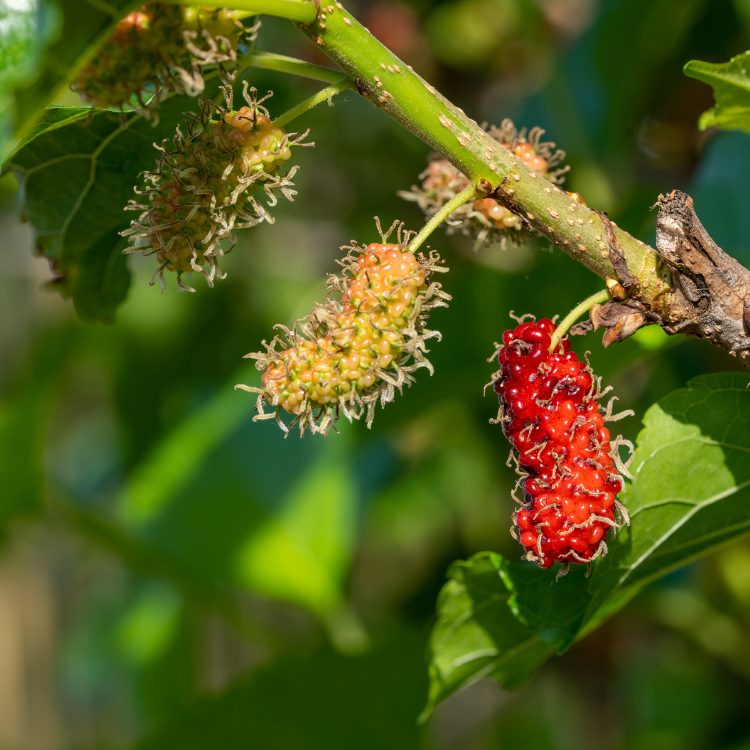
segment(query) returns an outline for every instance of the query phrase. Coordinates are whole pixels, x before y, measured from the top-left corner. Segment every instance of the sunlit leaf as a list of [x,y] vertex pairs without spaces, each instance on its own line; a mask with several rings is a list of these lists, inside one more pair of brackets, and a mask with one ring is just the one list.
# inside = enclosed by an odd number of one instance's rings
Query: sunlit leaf
[[591,590],[611,597],[611,589],[644,584],[750,530],[750,393],[748,376],[739,372],[704,376],[690,382],[688,388],[675,391],[649,409],[644,419],[645,429],[639,434],[636,454],[632,465],[635,481],[628,485],[622,499],[630,511],[631,526],[620,534],[592,578]]
[[715,64],[694,60],[687,63],[683,71],[689,76],[708,83],[713,87],[716,105],[702,114],[698,126],[703,130],[711,126],[715,126],[726,129],[740,129],[750,133],[750,76],[747,72],[750,68],[750,52],[745,52],[725,63]]

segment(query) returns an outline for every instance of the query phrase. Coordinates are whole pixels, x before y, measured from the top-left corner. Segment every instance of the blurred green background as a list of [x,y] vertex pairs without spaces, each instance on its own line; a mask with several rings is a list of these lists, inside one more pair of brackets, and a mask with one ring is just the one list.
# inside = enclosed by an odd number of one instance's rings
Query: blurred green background
[[[431,344],[435,375],[420,370],[416,384],[376,417],[372,430],[343,422],[331,439],[284,437],[272,423],[252,423],[254,397],[231,389],[236,382],[259,384],[259,374],[241,357],[271,337],[274,323],[290,324],[324,296],[325,280],[347,240],[376,241],[373,216],[419,228],[423,216],[395,193],[415,183],[428,155],[424,145],[351,92],[301,118],[317,146],[300,154],[296,202],[278,207],[276,224],[247,230],[225,265],[229,277],[210,290],[198,279],[196,295],[176,295],[148,285],[154,260],[130,255],[134,282],[113,326],[93,326],[77,321],[71,305],[43,287],[50,269],[31,254],[31,232],[14,215],[15,184],[8,175],[0,181],[0,437],[0,747],[15,750],[85,748],[323,750],[426,748],[432,750],[681,750],[750,748],[750,543],[737,544],[654,585],[607,625],[551,663],[517,694],[483,681],[443,702],[423,728],[416,725],[427,689],[425,650],[436,598],[450,560],[490,548],[516,560],[519,550],[509,535],[513,474],[504,466],[509,446],[495,425],[496,397],[481,393],[494,368],[486,360],[510,320],[508,313],[563,314],[601,282],[558,250],[541,244],[471,253],[471,239],[438,233],[431,240],[452,269],[443,282],[454,303],[431,317],[445,339]],[[690,58],[720,62],[750,47],[750,1],[741,0],[426,0],[348,4],[374,34],[476,120],[542,127],[567,153],[571,170],[566,185],[643,240],[653,244],[656,197],[676,187],[692,194],[699,217],[721,247],[750,266],[750,137],[739,133],[697,132],[697,117],[712,104],[711,88],[681,74]],[[703,342],[668,337],[651,327],[605,351],[596,334],[574,343],[636,417],[620,423],[626,438],[634,439],[647,406],[700,373],[736,369],[735,361]],[[289,24],[266,18],[258,47],[325,63]],[[316,84],[255,71],[249,78],[261,92],[273,88],[272,115],[314,92]]]

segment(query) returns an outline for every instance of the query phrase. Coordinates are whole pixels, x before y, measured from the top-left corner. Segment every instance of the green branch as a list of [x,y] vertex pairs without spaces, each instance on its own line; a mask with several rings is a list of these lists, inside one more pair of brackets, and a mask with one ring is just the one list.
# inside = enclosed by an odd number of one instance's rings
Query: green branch
[[[313,24],[301,29],[316,46],[338,64],[355,83],[360,94],[412,132],[451,162],[474,183],[490,191],[502,186],[504,192],[497,197],[513,203],[515,210],[543,236],[601,277],[618,277],[610,257],[610,246],[604,221],[598,213],[572,199],[560,188],[541,177],[494,140],[461,110],[456,107],[379,42],[338,3],[327,6]],[[671,287],[669,272],[662,270],[655,251],[624,231],[612,225],[614,234],[630,273],[640,281],[639,298],[650,307]]]
[[334,95],[354,88],[348,78],[343,78],[337,83],[327,87],[318,92],[289,110],[273,121],[274,126],[284,127],[299,116],[321,103],[327,100],[331,106],[331,100]]

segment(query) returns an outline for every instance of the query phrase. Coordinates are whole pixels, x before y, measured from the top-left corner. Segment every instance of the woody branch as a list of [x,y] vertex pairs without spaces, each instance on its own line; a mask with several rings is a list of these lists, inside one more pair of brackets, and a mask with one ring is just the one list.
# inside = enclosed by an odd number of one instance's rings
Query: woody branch
[[[604,311],[599,310],[594,323],[608,328],[605,344],[620,340],[647,323],[657,323],[670,333],[684,333],[704,338],[726,350],[750,368],[750,272],[720,250],[700,225],[688,196],[678,192],[660,198],[656,248],[650,247],[610,221],[606,216],[571,199],[564,191],[535,172],[494,140],[481,127],[373,37],[340,3],[323,4],[318,0],[284,0],[293,9],[297,27],[344,71],[359,93],[446,158],[470,179],[480,195],[490,196],[520,216],[524,223],[602,278],[618,291]],[[264,12],[265,0],[245,0],[260,12],[274,13],[278,0]]]

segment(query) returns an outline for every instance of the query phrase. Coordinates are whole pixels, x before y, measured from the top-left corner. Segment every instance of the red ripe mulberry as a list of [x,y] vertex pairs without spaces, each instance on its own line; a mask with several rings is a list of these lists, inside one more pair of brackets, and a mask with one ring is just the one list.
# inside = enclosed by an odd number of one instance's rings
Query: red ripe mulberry
[[570,348],[567,338],[563,339],[553,354],[548,353],[555,325],[549,319],[536,322],[523,322],[514,329],[506,331],[498,358],[501,366],[493,386],[501,403],[499,420],[514,450],[524,498],[514,515],[514,535],[524,547],[526,559],[545,569],[555,563],[589,563],[606,553],[606,534],[628,520],[626,511],[616,498],[624,485],[617,468],[626,471],[617,454],[619,445],[628,442],[618,438],[612,442],[604,421],[628,416],[628,412],[612,417],[610,404],[604,414],[600,412],[598,400],[602,395],[600,381]]
[[[479,198],[461,206],[450,215],[451,223],[446,223],[446,232],[451,233],[458,231],[476,236],[476,248],[487,242],[492,242],[520,244],[531,236],[520,217],[491,198]],[[560,163],[565,155],[563,151],[555,149],[555,143],[540,141],[544,131],[537,127],[527,133],[525,129],[518,131],[510,119],[505,119],[500,128],[492,126],[487,133],[531,169],[552,182],[561,184],[567,168],[551,169]],[[469,179],[447,160],[435,155],[426,169],[420,176],[422,186],[413,186],[411,191],[403,191],[398,194],[407,200],[417,202],[427,216],[431,216],[469,185]]]
[[[340,412],[351,421],[366,413],[369,427],[378,399],[382,405],[393,400],[396,390],[413,381],[412,373],[420,367],[432,368],[426,357],[425,340],[440,335],[426,329],[427,312],[434,307],[445,306],[450,297],[442,291],[438,283],[429,283],[432,272],[447,272],[436,253],[426,257],[408,252],[409,231],[399,243],[387,243],[389,232],[382,235],[383,243],[374,243],[362,248],[352,244],[343,262],[344,274],[329,277],[327,304],[316,306],[308,317],[297,322],[284,338],[275,338],[264,352],[249,354],[262,374],[260,388],[236,386],[258,394],[258,419],[274,417],[285,432],[289,429],[278,417],[282,410],[294,415],[291,425],[298,424],[303,435],[307,428],[312,432],[327,434]],[[265,403],[274,408],[274,414],[264,414]]]

